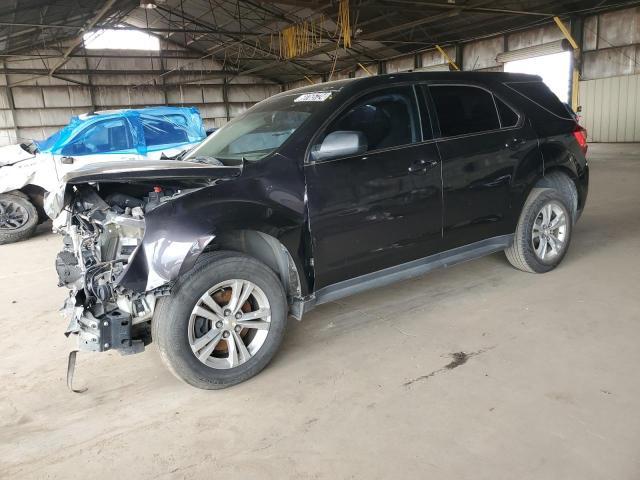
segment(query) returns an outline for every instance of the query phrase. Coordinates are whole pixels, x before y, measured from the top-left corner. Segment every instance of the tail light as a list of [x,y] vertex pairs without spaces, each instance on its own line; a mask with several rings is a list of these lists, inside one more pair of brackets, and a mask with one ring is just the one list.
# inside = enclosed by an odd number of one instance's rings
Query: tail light
[[577,142],[583,154],[587,153],[588,146],[587,141],[587,132],[585,128],[579,125],[578,124],[573,132],[573,135]]

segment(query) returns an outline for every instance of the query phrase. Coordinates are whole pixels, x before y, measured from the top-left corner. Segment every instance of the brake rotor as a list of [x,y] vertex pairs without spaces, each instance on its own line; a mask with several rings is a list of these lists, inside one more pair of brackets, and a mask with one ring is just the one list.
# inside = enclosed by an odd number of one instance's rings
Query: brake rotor
[[[222,308],[230,302],[232,294],[232,288],[227,288],[219,291],[213,294],[212,296],[214,300]],[[228,353],[227,342],[219,342],[217,346],[215,347],[214,352],[223,353]],[[241,309],[243,313],[247,313],[251,311],[252,307],[248,299],[242,306]],[[248,329],[243,328],[239,333],[240,337],[243,338],[247,335]]]

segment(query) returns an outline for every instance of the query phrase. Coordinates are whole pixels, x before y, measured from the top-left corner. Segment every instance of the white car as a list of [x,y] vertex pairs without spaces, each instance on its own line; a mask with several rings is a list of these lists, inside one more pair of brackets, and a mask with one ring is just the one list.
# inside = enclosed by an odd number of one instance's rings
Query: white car
[[0,147],[0,244],[16,242],[32,235],[37,225],[47,219],[42,207],[45,194],[54,190],[64,175],[70,171],[94,162],[119,160],[128,161],[145,159],[158,160],[164,157],[172,157],[198,144],[207,136],[198,110],[194,108],[178,107],[152,107],[134,110],[105,111],[73,117],[68,125],[44,141],[36,141]]

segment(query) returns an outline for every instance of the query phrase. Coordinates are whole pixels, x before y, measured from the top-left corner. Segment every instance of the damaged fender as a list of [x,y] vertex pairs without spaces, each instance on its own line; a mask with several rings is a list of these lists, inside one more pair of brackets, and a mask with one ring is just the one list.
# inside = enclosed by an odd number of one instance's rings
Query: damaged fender
[[[170,201],[147,213],[145,234],[143,239],[117,282],[119,286],[137,293],[143,293],[170,283],[192,268],[200,255],[218,237],[235,231],[246,230],[258,231],[277,238],[290,253],[298,250],[301,235],[300,220],[294,213],[280,205],[274,204],[272,208],[245,199],[228,200],[229,193],[222,190],[234,191],[224,182],[218,185],[200,189]],[[298,272],[303,270],[299,260],[292,256]],[[238,184],[230,181],[238,188]]]
[[57,174],[54,161],[47,153],[22,160],[11,165],[5,165],[0,168],[0,193],[5,193],[11,191],[20,189],[27,185],[36,185],[41,187],[48,191],[55,188],[57,184]]

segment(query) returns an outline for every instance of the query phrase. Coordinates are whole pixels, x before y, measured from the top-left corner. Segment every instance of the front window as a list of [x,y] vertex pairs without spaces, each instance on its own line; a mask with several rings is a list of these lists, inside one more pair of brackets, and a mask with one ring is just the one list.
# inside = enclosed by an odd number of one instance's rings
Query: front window
[[331,100],[331,92],[324,92],[319,93],[293,94],[273,98],[261,102],[217,131],[198,147],[191,152],[185,160],[200,158],[212,158],[223,162],[258,161],[277,150],[314,112],[318,111],[321,105]]
[[413,88],[409,86],[400,86],[375,91],[358,100],[335,120],[332,123],[313,149],[318,149],[326,136],[334,132],[342,131],[361,132],[366,142],[365,152],[411,144],[420,141],[418,115]]
[[65,146],[61,150],[61,155],[75,156],[121,152],[133,148],[130,133],[125,119],[120,118],[101,121],[87,127]]

